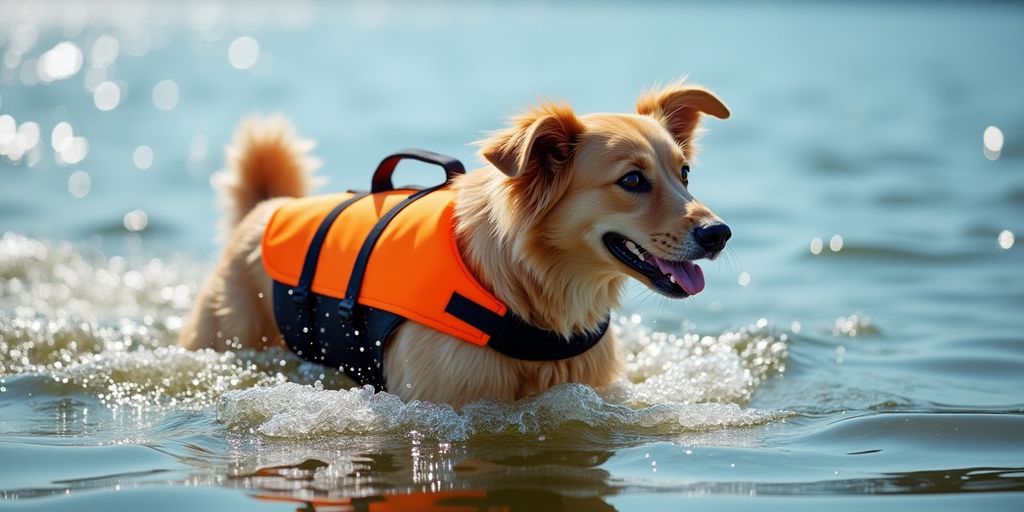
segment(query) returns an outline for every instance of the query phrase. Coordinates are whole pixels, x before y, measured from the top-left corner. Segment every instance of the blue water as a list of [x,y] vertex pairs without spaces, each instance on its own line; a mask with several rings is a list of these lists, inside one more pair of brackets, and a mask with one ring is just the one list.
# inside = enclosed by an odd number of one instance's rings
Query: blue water
[[[0,509],[180,509],[184,507],[291,510],[314,500],[319,505],[463,506],[587,510],[786,508],[1018,509],[1024,502],[1024,257],[1015,238],[1024,233],[1024,72],[1024,8],[1013,3],[566,3],[192,3],[5,2],[0,20],[0,238]],[[338,389],[337,377],[284,353],[187,353],[172,346],[198,284],[217,256],[216,209],[210,184],[238,118],[252,112],[281,112],[293,119],[301,134],[317,140],[328,191],[365,187],[379,158],[400,147],[424,147],[478,166],[471,143],[541,97],[568,100],[578,112],[629,111],[642,88],[686,76],[716,91],[734,113],[728,121],[709,120],[690,189],[729,223],[734,234],[727,257],[705,266],[707,291],[682,303],[660,298],[633,283],[616,321],[629,362],[629,380],[602,395],[582,386],[561,387],[518,404],[480,403],[463,410]],[[88,148],[53,145],[53,129],[63,121]],[[104,105],[105,80],[117,85],[117,106]],[[397,180],[426,182],[422,168],[408,168]],[[246,54],[244,36],[257,41],[258,53]]]

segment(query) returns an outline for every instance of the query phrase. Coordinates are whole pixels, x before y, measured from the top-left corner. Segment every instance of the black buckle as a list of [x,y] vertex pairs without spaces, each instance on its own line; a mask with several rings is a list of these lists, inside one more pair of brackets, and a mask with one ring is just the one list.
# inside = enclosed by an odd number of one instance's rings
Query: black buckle
[[343,322],[347,322],[351,321],[353,315],[353,311],[355,306],[355,301],[349,298],[345,298],[340,301],[338,305],[338,313],[340,317]]

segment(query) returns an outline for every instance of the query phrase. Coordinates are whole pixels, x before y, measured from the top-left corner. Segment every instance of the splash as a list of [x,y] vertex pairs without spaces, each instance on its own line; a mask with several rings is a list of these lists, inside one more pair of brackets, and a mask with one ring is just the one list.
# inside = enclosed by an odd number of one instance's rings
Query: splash
[[371,386],[348,390],[325,390],[321,385],[305,386],[293,383],[284,383],[269,387],[226,392],[218,405],[218,418],[230,428],[250,431],[277,438],[302,439],[349,435],[410,434],[445,441],[461,441],[477,435],[515,433],[534,436],[554,432],[563,427],[582,426],[610,433],[665,434],[708,431],[719,428],[757,425],[783,418],[787,413],[744,409],[734,404],[662,404],[636,409],[607,401],[591,388],[580,384],[567,384],[555,387],[534,397],[512,403],[488,400],[468,404],[458,411],[448,405],[417,401],[403,402],[395,395],[374,392]]
[[644,325],[639,314],[620,318],[616,327],[626,359],[628,382],[623,382],[609,391],[609,395],[618,400],[636,407],[668,402],[689,403],[713,402],[730,403],[744,403],[749,400],[759,384],[771,376],[783,373],[788,355],[788,336],[784,333],[776,333],[764,319],[738,330],[715,335],[702,335],[691,332],[680,335],[652,330]]
[[416,401],[404,403],[397,396],[351,387],[343,375],[303,361],[285,350],[220,352],[184,350],[174,346],[175,336],[191,304],[203,267],[180,256],[165,260],[94,255],[66,243],[48,243],[6,233],[0,243],[0,377],[30,373],[81,389],[112,409],[129,408],[142,411],[193,410],[215,406],[222,422],[231,430],[256,432],[269,437],[306,438],[352,434],[415,433],[439,439],[465,439],[480,435],[512,433],[535,435],[580,426],[599,431],[667,434],[760,424],[783,417],[784,413],[742,408],[763,380],[786,369],[787,339],[764,321],[730,332],[702,336],[687,327],[682,334],[653,331],[637,315],[617,318],[614,326],[627,364],[627,378],[600,393],[584,385],[564,385],[519,402],[480,401],[456,410],[449,406]]

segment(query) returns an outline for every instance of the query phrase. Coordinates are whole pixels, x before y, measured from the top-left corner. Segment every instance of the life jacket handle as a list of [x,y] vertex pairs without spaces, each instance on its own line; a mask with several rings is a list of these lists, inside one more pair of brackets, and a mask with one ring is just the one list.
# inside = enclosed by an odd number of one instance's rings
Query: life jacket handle
[[440,166],[445,170],[446,176],[445,184],[449,184],[456,175],[465,174],[465,169],[462,163],[455,158],[445,155],[425,150],[409,148],[401,150],[384,158],[378,166],[372,178],[371,192],[375,193],[393,190],[394,186],[391,179],[393,172],[400,161],[407,158]]

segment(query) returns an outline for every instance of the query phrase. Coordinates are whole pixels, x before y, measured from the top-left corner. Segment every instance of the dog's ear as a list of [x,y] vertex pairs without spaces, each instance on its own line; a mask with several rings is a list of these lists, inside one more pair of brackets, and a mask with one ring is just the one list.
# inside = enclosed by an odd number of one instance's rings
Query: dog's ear
[[637,112],[642,115],[649,115],[660,121],[672,135],[676,142],[682,147],[687,158],[691,158],[693,149],[692,139],[697,129],[702,114],[708,114],[721,119],[727,119],[730,115],[728,108],[718,97],[705,88],[693,86],[685,86],[680,82],[658,90],[653,90],[642,95],[637,102]]
[[568,105],[551,103],[545,103],[514,119],[512,127],[496,133],[481,143],[481,156],[509,177],[532,179],[550,177],[570,161],[578,137],[585,128]]

